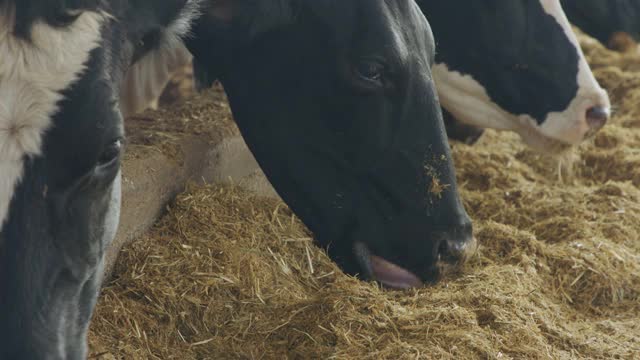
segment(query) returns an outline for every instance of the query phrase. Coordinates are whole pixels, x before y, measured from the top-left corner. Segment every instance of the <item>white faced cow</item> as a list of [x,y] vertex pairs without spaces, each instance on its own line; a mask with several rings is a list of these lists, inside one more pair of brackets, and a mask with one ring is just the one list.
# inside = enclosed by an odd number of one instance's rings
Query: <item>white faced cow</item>
[[[437,278],[436,260],[459,261],[472,241],[471,224],[458,196],[448,145],[430,70],[434,55],[434,42],[428,23],[413,0],[164,0],[0,0],[0,359],[85,359],[87,330],[99,290],[104,250],[113,239],[118,222],[120,199],[120,165],[123,138],[122,111],[134,111],[159,93],[171,66],[185,59],[185,44],[200,68],[201,81],[221,80],[227,90],[234,114],[245,139],[276,189],[344,269],[393,287],[417,286]],[[450,187],[437,195],[429,190],[435,176]]]
[[606,122],[610,113],[610,102],[607,94],[596,81],[586,61],[576,38],[558,0],[489,0],[477,1],[455,0],[417,0],[431,23],[437,42],[436,64],[433,70],[442,106],[457,120],[476,127],[515,131],[530,145],[546,152],[554,152],[579,143],[601,128]]

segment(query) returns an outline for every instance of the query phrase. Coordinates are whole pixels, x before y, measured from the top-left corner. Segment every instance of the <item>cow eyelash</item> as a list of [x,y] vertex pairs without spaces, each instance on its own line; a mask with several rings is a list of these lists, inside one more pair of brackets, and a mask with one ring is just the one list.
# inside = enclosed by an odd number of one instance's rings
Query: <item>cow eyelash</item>
[[111,166],[113,164],[118,160],[122,152],[123,147],[124,143],[123,139],[117,139],[108,145],[103,151],[97,161],[97,166],[102,168]]
[[365,58],[360,60],[355,64],[353,66],[353,73],[355,78],[362,87],[371,90],[375,90],[380,89],[386,86],[389,71],[387,66],[384,61],[374,58]]
[[384,75],[385,67],[382,63],[375,61],[364,61],[357,64],[356,70],[359,76],[367,80],[372,81],[382,81]]

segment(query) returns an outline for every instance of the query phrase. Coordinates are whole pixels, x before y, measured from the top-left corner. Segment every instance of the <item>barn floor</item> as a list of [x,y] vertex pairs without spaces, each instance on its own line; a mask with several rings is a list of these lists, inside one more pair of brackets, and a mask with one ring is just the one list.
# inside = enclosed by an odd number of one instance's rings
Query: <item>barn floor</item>
[[563,166],[526,148],[515,135],[489,131],[476,146],[452,145],[462,196],[475,223],[480,249],[476,257],[459,273],[449,274],[437,286],[404,292],[384,291],[374,284],[364,283],[343,275],[311,241],[306,230],[278,200],[262,198],[234,187],[212,186],[191,187],[173,203],[167,214],[148,235],[122,250],[111,281],[104,288],[90,332],[91,357],[95,359],[412,359],[433,358],[456,359],[488,358],[572,359],[576,358],[627,359],[640,358],[640,55],[611,53],[585,37],[584,46],[599,81],[607,88],[617,109],[613,121],[592,140],[563,161]]

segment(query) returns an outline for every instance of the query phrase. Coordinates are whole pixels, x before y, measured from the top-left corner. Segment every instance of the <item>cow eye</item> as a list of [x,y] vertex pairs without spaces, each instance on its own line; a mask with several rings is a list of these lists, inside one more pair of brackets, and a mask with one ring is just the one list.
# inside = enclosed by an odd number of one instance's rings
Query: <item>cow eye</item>
[[355,69],[357,74],[361,79],[369,82],[376,83],[381,85],[384,77],[385,67],[381,62],[373,60],[363,60],[358,63]]
[[122,140],[118,139],[107,146],[103,151],[98,159],[97,166],[102,168],[107,167],[115,163],[119,159],[122,149]]

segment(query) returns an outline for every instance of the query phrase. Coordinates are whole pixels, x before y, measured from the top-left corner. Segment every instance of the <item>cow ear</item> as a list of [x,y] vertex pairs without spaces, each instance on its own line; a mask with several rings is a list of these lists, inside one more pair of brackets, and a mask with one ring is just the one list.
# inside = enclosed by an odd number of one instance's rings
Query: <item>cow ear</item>
[[228,25],[235,21],[239,21],[239,26],[245,29],[250,36],[254,36],[261,33],[276,27],[284,25],[292,21],[294,17],[294,8],[297,0],[276,0],[254,1],[230,0],[205,0],[203,12],[205,21],[210,25],[213,23]]
[[191,55],[183,44],[179,43],[173,47],[162,47],[147,54],[136,63],[130,67],[122,85],[120,93],[120,108],[121,112],[124,117],[133,115],[146,109],[159,97],[176,70],[188,65],[191,60]]
[[235,4],[236,0],[211,0],[211,4],[209,5],[208,14],[211,17],[223,23],[231,23],[233,19],[235,11]]

